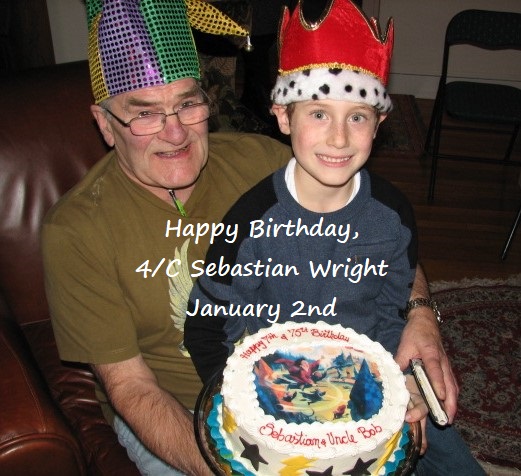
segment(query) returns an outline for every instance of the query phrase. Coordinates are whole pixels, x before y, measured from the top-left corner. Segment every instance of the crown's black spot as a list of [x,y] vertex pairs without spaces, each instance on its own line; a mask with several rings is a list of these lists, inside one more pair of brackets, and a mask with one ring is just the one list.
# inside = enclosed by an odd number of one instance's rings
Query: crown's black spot
[[359,93],[362,98],[365,98],[367,95],[367,91],[364,89],[360,89]]
[[337,75],[341,73],[342,71],[342,69],[340,68],[331,68],[327,71],[330,71],[328,72],[334,75]]
[[376,87],[374,90],[374,93],[377,98],[379,95],[379,91]]
[[328,95],[330,91],[330,89],[329,85],[325,84],[320,87],[319,88],[319,89],[323,94]]
[[312,97],[313,100],[318,100],[318,95],[317,94],[313,94]]
[[291,88],[294,88],[296,83],[295,82],[293,79],[289,84],[290,89]]
[[351,85],[347,85],[345,86],[345,90],[347,93],[351,93],[353,88],[352,87]]
[[283,93],[284,98],[288,93],[288,89],[286,88],[284,88]]
[[303,70],[302,73],[302,74],[306,76],[310,76],[310,74],[311,70],[309,69],[305,69],[307,70]]
[[303,90],[299,89],[297,94],[299,95],[297,96],[301,96],[302,95],[302,91]]
[[353,70],[354,73],[359,74],[360,74],[360,71],[356,70]]
[[383,95],[384,99],[388,98],[387,97],[387,93],[385,90]]

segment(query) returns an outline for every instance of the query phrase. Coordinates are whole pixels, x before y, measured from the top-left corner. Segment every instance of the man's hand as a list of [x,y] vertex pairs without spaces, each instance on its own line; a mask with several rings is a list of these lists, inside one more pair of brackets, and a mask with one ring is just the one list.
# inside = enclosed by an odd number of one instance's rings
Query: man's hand
[[115,409],[150,451],[175,468],[190,476],[212,476],[213,472],[209,469],[200,453],[195,439],[192,414],[172,396],[160,388],[154,375],[141,356],[137,356],[122,362],[92,366],[96,375],[104,387]]
[[407,325],[404,329],[395,359],[402,371],[406,370],[412,358],[421,358],[438,399],[441,401],[449,419],[449,423],[453,422],[457,409],[457,402],[459,389],[447,356],[443,347],[437,321],[432,310],[427,307],[419,307],[414,309],[409,313]]

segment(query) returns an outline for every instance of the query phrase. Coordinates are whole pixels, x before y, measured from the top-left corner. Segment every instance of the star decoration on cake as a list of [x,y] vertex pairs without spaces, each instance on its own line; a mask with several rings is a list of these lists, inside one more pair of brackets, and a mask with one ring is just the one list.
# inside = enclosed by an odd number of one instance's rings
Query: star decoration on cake
[[306,471],[307,475],[310,476],[332,476],[333,466],[331,466],[323,472],[313,471]]
[[368,469],[376,460],[377,459],[372,459],[368,461],[364,462],[359,458],[356,463],[354,467],[350,470],[344,472],[343,475],[358,476],[370,475],[371,473]]
[[254,444],[250,444],[241,437],[239,437],[241,442],[245,448],[243,452],[242,451],[241,456],[249,460],[256,471],[258,471],[260,461],[265,464],[269,464],[260,454],[259,450],[258,445]]

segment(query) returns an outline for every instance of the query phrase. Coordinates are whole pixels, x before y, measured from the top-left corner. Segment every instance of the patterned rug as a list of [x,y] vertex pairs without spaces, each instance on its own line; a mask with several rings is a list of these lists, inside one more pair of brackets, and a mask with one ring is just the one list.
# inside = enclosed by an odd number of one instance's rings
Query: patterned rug
[[476,280],[465,280],[456,283],[436,282],[431,285],[433,297],[438,301],[444,321],[441,328],[445,346],[460,385],[459,408],[455,425],[478,459],[498,466],[521,469],[521,274],[504,281]]
[[422,153],[426,130],[425,126],[422,119],[414,96],[410,95],[391,95],[393,103],[393,109],[384,122],[381,124],[373,146],[373,155],[377,156],[379,153],[383,153],[387,157],[410,155],[418,156]]

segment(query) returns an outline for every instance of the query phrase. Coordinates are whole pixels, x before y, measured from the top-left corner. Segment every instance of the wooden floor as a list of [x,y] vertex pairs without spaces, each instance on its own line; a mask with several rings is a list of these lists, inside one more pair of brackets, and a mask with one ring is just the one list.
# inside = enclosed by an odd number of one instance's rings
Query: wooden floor
[[[430,157],[419,157],[415,159],[389,159],[377,158],[369,164],[371,169],[395,183],[410,199],[415,209],[419,233],[420,258],[429,280],[457,280],[463,278],[502,278],[521,272],[521,225],[513,241],[506,259],[502,261],[500,256],[518,208],[521,204],[521,187],[518,182],[520,177],[521,167],[504,167],[486,164],[447,160],[440,160],[434,202],[427,204],[427,191],[430,169]],[[457,132],[446,145],[452,150],[473,150],[479,153],[492,153],[503,150],[505,137],[496,138],[487,134],[469,137]],[[425,124],[428,125],[433,101],[422,99],[416,99]],[[521,140],[518,140],[513,158],[521,160]]]

